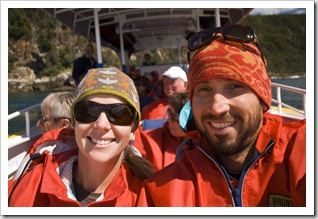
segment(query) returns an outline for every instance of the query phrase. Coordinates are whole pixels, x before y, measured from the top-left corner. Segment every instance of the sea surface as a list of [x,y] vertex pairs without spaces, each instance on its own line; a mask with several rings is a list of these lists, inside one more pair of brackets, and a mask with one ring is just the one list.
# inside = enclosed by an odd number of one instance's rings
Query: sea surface
[[[53,91],[39,91],[29,92],[13,93],[9,93],[8,96],[8,113],[10,114],[33,105],[41,102],[46,96],[52,92],[57,92],[64,91],[66,90],[55,90]],[[13,133],[25,130],[25,116],[19,116],[19,117],[11,119],[8,123],[8,133],[9,135]],[[29,114],[30,119],[31,127],[35,127],[38,120],[41,116],[41,110],[39,106],[36,110],[31,110]]]
[[[10,93],[8,97],[8,113],[10,114],[40,102],[50,93],[53,92],[57,92],[57,90],[53,91],[38,91],[34,92],[14,93]],[[282,97],[283,95],[282,101],[298,109],[303,109],[302,104],[302,99],[301,95],[291,93],[287,91],[282,91]],[[294,86],[299,88],[306,89],[306,78],[286,78],[282,79],[272,79],[272,82],[288,85]],[[24,116],[20,118],[15,118],[9,121],[8,133],[9,135],[18,131],[25,130],[25,125]],[[34,110],[30,112],[31,127],[36,126],[36,121],[40,118],[41,114],[40,109],[36,111]],[[273,96],[276,100],[276,89],[272,89]]]
[[[282,102],[283,102],[289,105],[298,109],[303,110],[302,95],[303,94],[294,93],[286,90],[282,90],[281,93],[282,98]],[[285,78],[283,79],[274,79],[270,80],[274,83],[278,83],[281,84],[288,85],[306,90],[306,78]],[[277,99],[276,89],[274,87],[272,90],[272,97],[275,99]]]

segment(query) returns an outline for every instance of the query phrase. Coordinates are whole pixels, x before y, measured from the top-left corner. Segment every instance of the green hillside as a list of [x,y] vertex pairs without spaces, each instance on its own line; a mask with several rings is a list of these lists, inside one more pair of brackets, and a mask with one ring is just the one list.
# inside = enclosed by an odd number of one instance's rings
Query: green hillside
[[[40,9],[32,9],[14,8],[9,10],[9,26],[8,30],[9,36],[9,74],[19,67],[24,66],[31,68],[38,77],[49,75],[55,75],[65,70],[72,68],[72,63],[75,58],[81,55],[87,42],[85,38],[75,34],[69,29],[55,20],[45,12]],[[304,75],[306,71],[305,31],[306,27],[305,21],[307,15],[274,15],[270,16],[247,16],[241,23],[252,27],[257,34],[265,56],[268,62],[268,71],[271,76],[279,76],[283,77],[293,75]],[[107,48],[102,48],[104,66],[111,65],[121,67],[117,54],[113,51]],[[176,50],[160,51],[163,58],[167,60],[178,56]],[[131,60],[131,65],[139,65],[138,60]],[[184,60],[186,60],[186,55],[182,55]]]
[[271,75],[278,74],[281,76],[286,76],[292,74],[299,74],[297,75],[305,74],[306,70],[306,15],[304,14],[298,15],[295,14],[291,15],[279,15],[257,16],[248,16],[240,23],[252,27],[257,34],[264,54],[268,62],[268,71]]

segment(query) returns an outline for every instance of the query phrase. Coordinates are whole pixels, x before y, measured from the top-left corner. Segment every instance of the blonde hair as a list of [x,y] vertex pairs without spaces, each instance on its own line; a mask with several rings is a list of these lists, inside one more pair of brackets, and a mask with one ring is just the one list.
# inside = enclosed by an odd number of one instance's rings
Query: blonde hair
[[62,118],[66,118],[70,119],[71,117],[71,113],[70,109],[73,102],[75,98],[75,96],[73,92],[54,92],[56,93],[51,93],[43,100],[41,104],[41,108],[42,112],[46,111],[50,111],[51,118],[54,119]]

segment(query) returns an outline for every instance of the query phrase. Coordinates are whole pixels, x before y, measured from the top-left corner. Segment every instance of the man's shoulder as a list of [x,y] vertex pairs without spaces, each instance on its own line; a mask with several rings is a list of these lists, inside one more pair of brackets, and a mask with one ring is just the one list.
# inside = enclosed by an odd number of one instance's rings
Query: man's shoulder
[[298,129],[304,127],[306,127],[306,119],[299,120],[285,121],[285,119],[281,116],[269,113],[268,111],[266,114],[265,112],[263,117],[264,121],[264,125],[278,128],[279,127],[283,127],[289,129]]

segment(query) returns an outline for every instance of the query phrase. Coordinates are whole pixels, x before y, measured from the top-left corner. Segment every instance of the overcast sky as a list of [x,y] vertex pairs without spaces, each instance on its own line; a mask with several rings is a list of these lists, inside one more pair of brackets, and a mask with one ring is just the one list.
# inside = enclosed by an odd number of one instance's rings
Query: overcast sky
[[250,13],[250,15],[265,15],[282,14],[304,14],[306,13],[306,9],[304,8],[254,8]]

